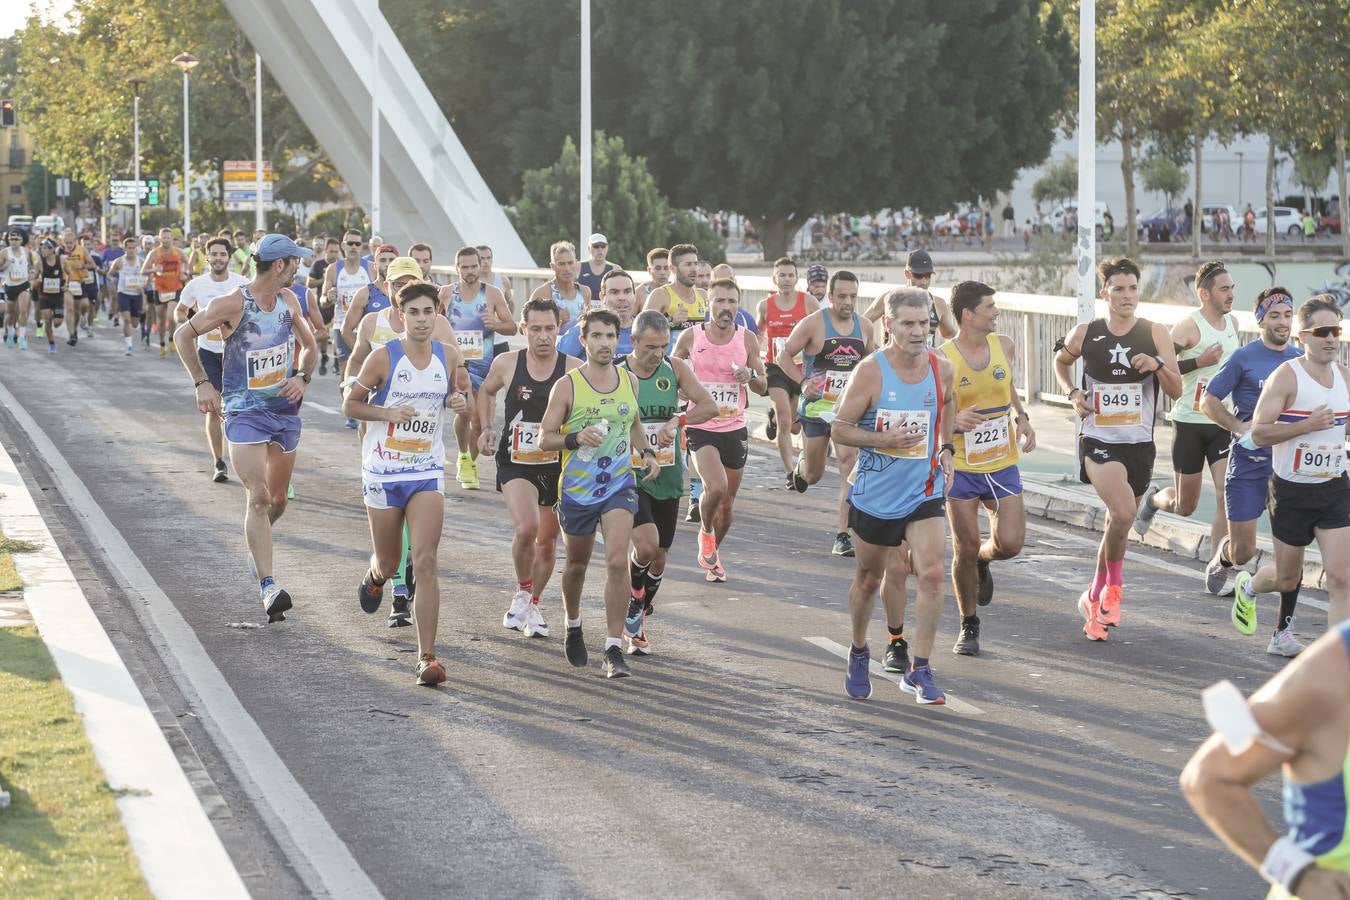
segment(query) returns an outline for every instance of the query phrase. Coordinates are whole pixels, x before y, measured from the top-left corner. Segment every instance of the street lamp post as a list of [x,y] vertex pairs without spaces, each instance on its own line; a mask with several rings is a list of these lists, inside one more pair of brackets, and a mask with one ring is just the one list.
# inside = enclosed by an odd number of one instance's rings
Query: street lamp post
[[1096,281],[1095,269],[1096,131],[1096,87],[1095,0],[1082,0],[1080,5],[1079,94],[1078,226],[1075,238],[1077,262],[1077,321],[1082,324],[1095,317]]
[[581,52],[580,68],[581,72],[580,95],[580,145],[579,150],[580,172],[579,198],[580,232],[577,247],[588,245],[592,226],[592,138],[591,115],[591,47],[590,0],[581,0],[581,30],[580,34]]
[[126,80],[132,86],[133,92],[134,170],[133,176],[134,190],[134,220],[133,229],[135,234],[139,237],[141,229],[140,222],[141,202],[140,191],[141,185],[140,162],[141,162],[139,132],[139,104],[141,87],[146,83],[146,79],[138,76],[134,76]]
[[189,71],[200,63],[192,54],[184,52],[174,57],[172,62],[182,70],[183,76],[183,226],[185,240],[191,231],[191,201],[189,135]]
[[1243,210],[1243,163],[1244,151],[1237,151],[1239,167],[1239,210]]

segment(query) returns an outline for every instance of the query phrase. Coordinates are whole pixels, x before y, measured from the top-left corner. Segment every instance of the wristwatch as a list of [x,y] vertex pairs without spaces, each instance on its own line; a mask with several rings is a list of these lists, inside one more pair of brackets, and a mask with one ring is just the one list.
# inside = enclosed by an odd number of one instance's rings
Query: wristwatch
[[312,377],[311,373],[304,371],[298,371],[296,374],[307,384],[311,384]]
[[939,454],[944,451],[951,452],[954,457],[956,448],[953,443],[945,443],[941,445],[939,450]]

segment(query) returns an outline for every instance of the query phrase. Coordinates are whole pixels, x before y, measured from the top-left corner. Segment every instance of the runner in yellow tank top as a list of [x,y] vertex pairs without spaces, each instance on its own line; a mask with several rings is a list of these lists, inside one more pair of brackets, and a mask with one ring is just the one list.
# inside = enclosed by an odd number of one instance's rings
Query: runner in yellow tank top
[[[961,631],[952,652],[964,655],[979,654],[980,621],[976,607],[989,604],[993,596],[993,582],[989,567],[991,561],[1013,558],[1022,550],[1026,527],[1018,458],[1018,439],[1025,453],[1035,448],[1035,433],[1013,385],[1013,339],[996,333],[998,314],[993,287],[967,280],[956,285],[951,292],[951,311],[958,324],[958,334],[939,348],[954,366],[953,383],[956,400],[954,474],[949,490],[947,511],[954,542],[952,581],[962,618]],[[990,518],[990,540],[980,544],[979,507],[984,506]]]

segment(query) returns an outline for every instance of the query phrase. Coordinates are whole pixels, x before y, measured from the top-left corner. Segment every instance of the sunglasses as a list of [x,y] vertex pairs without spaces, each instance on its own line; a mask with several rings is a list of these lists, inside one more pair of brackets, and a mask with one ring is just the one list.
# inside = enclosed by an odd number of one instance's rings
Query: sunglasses
[[1341,337],[1342,331],[1342,326],[1338,325],[1327,325],[1308,329],[1301,330],[1303,334],[1309,334],[1317,338]]
[[343,242],[345,246],[358,247],[362,246],[362,242],[359,241],[355,242],[347,241]]

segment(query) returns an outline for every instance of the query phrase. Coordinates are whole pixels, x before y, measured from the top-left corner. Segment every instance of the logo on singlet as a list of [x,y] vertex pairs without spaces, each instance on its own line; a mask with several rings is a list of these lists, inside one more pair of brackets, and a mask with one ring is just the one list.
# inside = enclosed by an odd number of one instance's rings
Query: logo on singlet
[[1116,346],[1110,349],[1110,362],[1115,365],[1128,366],[1129,362],[1128,355],[1131,348],[1123,347],[1118,340]]

